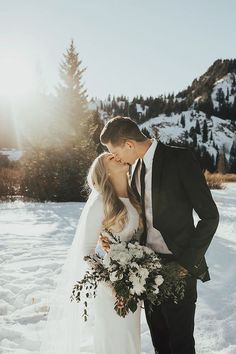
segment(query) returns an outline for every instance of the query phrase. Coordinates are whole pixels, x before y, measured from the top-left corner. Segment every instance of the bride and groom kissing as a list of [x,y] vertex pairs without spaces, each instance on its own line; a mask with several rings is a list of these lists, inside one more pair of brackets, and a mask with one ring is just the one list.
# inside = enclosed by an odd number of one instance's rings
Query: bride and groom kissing
[[[92,191],[96,191],[96,197],[86,203],[86,216],[82,214],[84,239],[80,234],[80,247],[81,257],[95,251],[99,246],[105,252],[109,252],[110,245],[108,239],[100,234],[102,229],[109,229],[116,233],[122,240],[129,240],[142,222],[142,231],[140,244],[148,246],[156,252],[164,262],[175,262],[178,276],[186,279],[185,297],[178,303],[168,300],[150,309],[150,302],[144,301],[145,314],[155,353],[162,354],[195,354],[194,321],[197,297],[197,279],[205,282],[210,280],[205,254],[210,244],[219,223],[219,213],[197,159],[189,148],[166,145],[159,140],[148,138],[142,133],[136,123],[129,118],[117,116],[109,120],[104,127],[100,136],[101,143],[108,151],[101,154],[93,162],[88,175],[88,182]],[[96,296],[94,300],[93,349],[84,351],[77,345],[69,350],[58,348],[57,354],[93,353],[98,354],[141,354],[141,304],[134,313],[130,312],[126,317],[119,317],[114,310],[114,291],[101,283],[98,287]],[[193,210],[198,214],[200,220],[194,227]],[[79,341],[79,335],[75,333],[75,341]],[[72,248],[76,248],[75,243]]]

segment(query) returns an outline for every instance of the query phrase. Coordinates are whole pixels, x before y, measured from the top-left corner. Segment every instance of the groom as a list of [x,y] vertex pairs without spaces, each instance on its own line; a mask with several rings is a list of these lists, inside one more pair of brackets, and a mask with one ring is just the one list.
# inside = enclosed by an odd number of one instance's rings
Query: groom
[[[195,354],[194,325],[194,320],[197,297],[197,278],[204,282],[209,281],[210,277],[205,257],[206,252],[219,223],[219,213],[199,164],[191,150],[187,148],[164,145],[160,140],[146,138],[135,123],[129,118],[117,116],[107,122],[101,133],[100,138],[102,144],[121,161],[132,165],[131,185],[142,206],[144,226],[144,232],[142,236],[141,243],[149,246],[156,251],[165,262],[174,261],[179,269],[179,276],[186,278],[186,287],[184,299],[177,304],[170,301],[165,302],[155,307],[151,313],[149,303],[145,301],[145,312],[156,354]],[[200,219],[195,228],[192,213],[194,208]]]

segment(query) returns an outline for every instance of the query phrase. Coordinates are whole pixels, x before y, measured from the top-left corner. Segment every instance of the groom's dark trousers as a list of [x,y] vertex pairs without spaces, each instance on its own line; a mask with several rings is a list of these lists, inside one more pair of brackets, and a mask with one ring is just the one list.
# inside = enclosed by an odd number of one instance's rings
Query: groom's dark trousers
[[[172,254],[163,255],[167,261],[174,259],[180,265],[188,270],[187,282],[184,299],[177,304],[169,301],[154,308],[153,312],[149,314],[149,304],[145,302],[145,309],[154,347],[157,354],[195,354],[193,333],[194,329],[194,318],[197,296],[197,278],[204,282],[211,280],[205,255],[219,222],[219,213],[199,163],[191,150],[183,147],[168,146],[159,141],[153,157],[151,190],[144,193],[151,193],[153,221],[153,227],[159,230]],[[140,198],[135,182],[135,178],[138,168],[135,168],[131,182],[134,193]],[[198,215],[200,220],[194,226],[193,209]],[[146,244],[148,234],[144,232],[140,244]],[[141,205],[143,198],[141,190]]]
[[[145,310],[147,322],[148,323],[155,352],[159,354],[195,354],[194,327],[194,320],[197,295],[197,279],[190,275],[185,277],[186,281],[185,296],[177,305],[172,300],[153,307],[153,311],[150,311],[150,304],[145,301]],[[172,255],[166,255],[171,258]]]

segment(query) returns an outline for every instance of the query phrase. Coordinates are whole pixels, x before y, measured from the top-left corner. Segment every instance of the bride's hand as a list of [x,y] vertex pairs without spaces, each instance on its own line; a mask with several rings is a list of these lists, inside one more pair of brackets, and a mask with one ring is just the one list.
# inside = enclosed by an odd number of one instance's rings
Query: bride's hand
[[112,295],[115,299],[116,297],[116,292],[113,286],[112,287]]
[[[118,300],[117,307],[121,309],[124,307],[124,302],[123,298],[121,298]],[[116,292],[114,288],[112,286],[112,293],[113,297],[117,299],[116,296]]]
[[110,248],[109,240],[107,236],[104,236],[100,235],[99,238],[98,242],[102,249],[106,252],[108,252]]
[[125,303],[123,299],[124,298],[120,298],[118,301],[117,306],[120,310],[121,309],[123,308]]

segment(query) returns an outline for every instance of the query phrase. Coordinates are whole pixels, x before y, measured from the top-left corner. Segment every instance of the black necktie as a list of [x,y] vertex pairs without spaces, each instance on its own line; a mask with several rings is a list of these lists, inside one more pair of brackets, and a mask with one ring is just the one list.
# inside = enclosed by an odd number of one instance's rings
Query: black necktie
[[146,223],[145,204],[145,177],[146,169],[145,164],[143,160],[141,160],[141,165],[140,180],[141,198],[141,206],[142,210],[143,226],[144,228],[143,233],[141,237],[140,242],[141,245],[145,245],[147,240],[147,227]]

